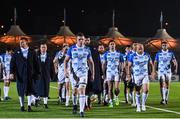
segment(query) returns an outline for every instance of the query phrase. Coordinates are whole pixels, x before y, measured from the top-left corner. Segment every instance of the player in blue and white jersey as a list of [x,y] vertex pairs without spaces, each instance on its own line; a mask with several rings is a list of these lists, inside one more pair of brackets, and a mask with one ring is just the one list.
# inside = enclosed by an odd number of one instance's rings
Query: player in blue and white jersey
[[104,78],[105,76],[108,82],[108,87],[109,103],[109,107],[113,107],[113,92],[112,94],[113,87],[113,83],[114,81],[115,90],[114,88],[115,98],[115,104],[118,105],[119,105],[119,96],[120,90],[119,85],[120,79],[120,75],[122,71],[123,67],[122,62],[123,64],[123,60],[121,56],[122,56],[120,52],[116,51],[116,45],[114,41],[112,39],[109,43],[109,51],[107,51],[104,55],[104,61],[103,66],[104,74]]
[[[145,103],[148,96],[149,84],[148,65],[150,64],[151,67],[153,67],[153,64],[151,59],[149,55],[145,51],[144,53],[144,48],[142,44],[137,44],[137,49],[136,53],[133,54],[130,58],[128,62],[128,70],[127,75],[129,80],[133,79],[132,78],[131,73],[131,66],[133,71],[133,76],[135,84],[136,94],[136,102],[137,110],[135,111],[140,112],[142,110],[142,111],[146,111]],[[140,102],[141,92],[141,88],[142,90],[142,108],[140,106],[141,106],[141,100]]]
[[[63,46],[62,50],[61,50],[57,52],[53,62],[54,62],[55,71],[57,74],[58,80],[58,84],[59,98],[59,102],[63,102],[66,101],[65,105],[68,106],[69,106],[70,94],[70,77],[68,78],[65,77],[64,70],[64,61],[67,51],[69,47],[69,45],[65,43],[64,42]],[[70,70],[70,68],[68,65],[68,69]],[[69,63],[70,65],[70,62]]]
[[[127,82],[127,88],[129,89],[129,93],[131,106],[136,106],[135,99],[135,91],[134,87],[135,87],[133,76],[132,77],[132,80],[128,81]],[[125,68],[126,68],[126,75],[127,73],[127,69],[128,61],[131,57],[131,55],[132,57],[135,52],[136,54],[136,51],[138,43],[133,43],[132,46],[132,50],[130,50],[127,54],[126,60],[127,58],[127,60]],[[132,76],[133,74],[133,72],[131,68],[131,74]],[[126,95],[126,99],[128,95],[128,94],[127,92]],[[126,78],[127,80],[127,75]]]
[[8,100],[11,99],[8,95],[10,84],[10,76],[9,78],[10,74],[10,64],[12,56],[12,50],[8,49],[7,49],[5,54],[2,54],[1,57],[2,66],[3,72],[2,70],[3,75],[4,85],[4,100]]
[[126,77],[126,71],[128,63],[128,59],[127,61],[128,55],[129,55],[131,51],[131,47],[129,46],[128,45],[125,49],[125,54],[123,54],[124,67],[124,71],[122,76],[121,79],[123,80],[124,84],[124,92],[125,102],[128,103],[128,96],[129,98],[128,94],[129,90],[128,85],[128,81]]
[[[89,47],[88,47],[84,45],[85,39],[84,35],[81,33],[80,32],[77,36],[77,43],[69,48],[69,49],[65,58],[64,62],[64,66],[65,76],[68,77],[69,77],[68,64],[68,62],[71,58],[71,66],[72,68],[71,73],[72,73],[74,78],[73,89],[73,93],[75,97],[77,97],[77,94],[79,94],[79,98],[80,112],[80,117],[84,117],[84,112],[85,102],[86,98],[85,93],[87,83],[88,75],[88,70],[90,69],[92,75],[91,76],[91,80],[94,80],[94,64]],[[77,111],[77,103],[73,102],[73,113],[76,113]],[[77,98],[75,98],[73,101],[77,100]],[[77,91],[78,88],[78,92]]]
[[172,51],[168,50],[168,46],[167,42],[162,42],[162,50],[161,50],[156,54],[154,64],[154,70],[158,69],[158,79],[160,82],[161,98],[162,96],[161,104],[167,104],[169,92],[169,87],[171,79],[172,74],[171,67],[172,62],[175,67],[174,73],[177,74],[177,71],[178,67],[176,59],[174,53]]

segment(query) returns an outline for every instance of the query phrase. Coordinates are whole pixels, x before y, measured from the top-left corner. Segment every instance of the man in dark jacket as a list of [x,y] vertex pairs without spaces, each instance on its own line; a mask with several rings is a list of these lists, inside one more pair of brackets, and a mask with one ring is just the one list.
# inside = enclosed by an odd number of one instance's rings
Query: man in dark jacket
[[38,56],[38,61],[40,69],[40,78],[38,82],[38,93],[37,91],[38,96],[43,97],[44,102],[44,106],[47,110],[48,106],[47,107],[49,92],[50,81],[53,77],[53,61],[52,59],[47,52],[47,47],[46,43],[42,43],[40,46],[40,52]]
[[91,75],[91,73],[89,70],[88,75],[88,84],[86,90],[86,109],[88,110],[90,107],[90,102],[91,102],[90,98],[92,95],[93,94],[97,94],[98,96],[98,102],[100,105],[101,101],[102,85],[101,81],[102,79],[102,70],[100,57],[99,53],[96,48],[92,45],[91,40],[89,36],[86,36],[85,45],[89,47],[90,47],[91,52],[95,67],[95,75],[93,83],[90,79]]
[[34,92],[34,83],[33,79],[39,74],[39,71],[37,59],[35,52],[29,48],[28,43],[28,39],[23,37],[20,40],[20,48],[16,51],[12,57],[10,65],[10,79],[14,79],[14,75],[16,75],[17,89],[18,94],[21,108],[21,111],[25,111],[24,104],[24,95],[28,96],[27,97],[28,103],[28,112],[30,112],[32,111],[31,106],[31,96]]

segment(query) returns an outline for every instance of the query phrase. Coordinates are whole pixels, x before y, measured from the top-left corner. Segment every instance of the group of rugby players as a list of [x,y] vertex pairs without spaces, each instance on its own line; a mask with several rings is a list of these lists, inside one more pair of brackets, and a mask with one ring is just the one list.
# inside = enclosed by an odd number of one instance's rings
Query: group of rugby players
[[[129,103],[133,106],[136,106],[136,112],[146,111],[146,106],[145,106],[148,95],[149,87],[149,81],[150,79],[154,80],[157,75],[160,84],[160,90],[162,99],[160,104],[168,104],[169,87],[172,75],[171,64],[174,68],[174,73],[177,73],[177,62],[174,53],[168,49],[168,44],[165,40],[161,43],[162,48],[156,55],[154,61],[148,53],[144,51],[144,47],[143,44],[135,43],[131,46],[126,46],[124,54],[118,51],[116,47],[116,43],[114,40],[110,40],[106,52],[104,45],[99,44],[97,50],[98,51],[102,67],[102,74],[103,88],[102,94],[104,105],[108,104],[109,107],[113,107],[120,104],[119,96],[120,92],[120,81],[124,81],[124,89],[125,103]],[[63,48],[57,52],[53,61],[55,70],[55,73],[57,73],[58,81],[59,101],[64,101],[66,106],[69,106],[70,98],[70,84],[72,87],[72,94],[73,114],[77,114],[78,104],[78,99],[79,101],[80,117],[84,117],[84,113],[85,107],[87,101],[85,93],[88,80],[88,73],[90,70],[91,74],[90,80],[94,80],[95,72],[95,67],[94,62],[92,56],[90,48],[85,45],[85,37],[82,33],[78,33],[76,37],[77,43],[69,47],[68,44],[63,44]],[[14,78],[10,73],[11,56],[12,58],[11,52],[7,51],[1,58],[1,63],[3,67],[4,91],[4,99],[6,100],[10,99],[8,95],[10,81],[8,80]]]

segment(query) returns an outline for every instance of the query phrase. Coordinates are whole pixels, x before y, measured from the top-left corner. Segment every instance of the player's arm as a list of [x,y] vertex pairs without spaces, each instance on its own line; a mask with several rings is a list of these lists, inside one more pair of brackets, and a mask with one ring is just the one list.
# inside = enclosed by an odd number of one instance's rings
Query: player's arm
[[126,76],[127,74],[127,78],[130,82],[131,78],[131,72],[132,62],[128,61],[127,68],[127,72]]
[[14,79],[14,74],[16,70],[16,54],[17,53],[13,54],[11,59],[10,66],[10,79]]
[[172,60],[172,61],[175,67],[175,69],[174,73],[177,74],[178,66],[177,60],[175,59]]
[[155,78],[157,66],[158,65],[158,61],[159,57],[158,56],[158,52],[155,57],[154,63],[153,66],[154,76]]
[[58,59],[57,55],[56,55],[53,60],[54,68],[56,74],[58,71]]
[[70,56],[66,55],[65,59],[64,60],[64,72],[66,77],[69,77],[68,68],[68,63],[70,59]]
[[88,63],[91,73],[91,79],[94,80],[95,71],[94,70],[94,62],[92,58],[93,57],[89,57],[88,59]]

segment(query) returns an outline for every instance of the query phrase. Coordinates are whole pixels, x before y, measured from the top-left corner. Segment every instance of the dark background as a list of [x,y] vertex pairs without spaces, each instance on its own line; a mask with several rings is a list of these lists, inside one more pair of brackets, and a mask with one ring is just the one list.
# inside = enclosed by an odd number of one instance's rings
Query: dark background
[[[13,22],[13,10],[15,6],[17,8],[17,12],[18,18],[17,23],[25,33],[30,35],[41,34],[56,34],[58,31],[60,26],[64,24],[62,23],[63,17],[63,9],[66,8],[67,10],[67,24],[74,33],[81,31],[85,34],[96,36],[97,35],[104,35],[108,32],[108,28],[112,26],[112,10],[115,9],[116,13],[115,22],[115,26],[118,27],[120,32],[126,36],[143,37],[149,37],[153,36],[158,28],[160,28],[160,12],[163,11],[164,18],[164,28],[167,28],[168,33],[172,36],[176,38],[180,37],[180,0],[117,0],[119,1],[111,0],[107,1],[95,0],[88,1],[86,0],[82,1],[76,0],[72,1],[68,0],[57,0],[59,1],[49,0],[44,1],[38,0],[5,0],[7,1],[0,0],[0,25],[3,25],[5,27],[0,29],[0,34],[6,33],[9,29]],[[165,25],[166,21],[169,25]]]

